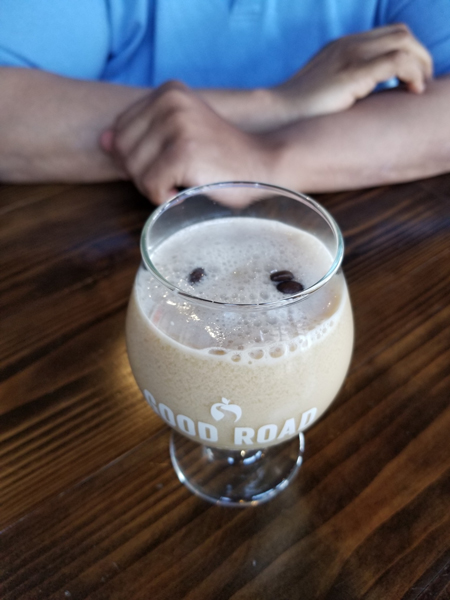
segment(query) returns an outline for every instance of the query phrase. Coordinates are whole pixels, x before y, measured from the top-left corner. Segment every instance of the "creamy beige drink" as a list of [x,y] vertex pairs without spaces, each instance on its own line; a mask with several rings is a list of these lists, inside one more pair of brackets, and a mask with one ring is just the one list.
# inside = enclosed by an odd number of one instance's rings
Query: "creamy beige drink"
[[[202,299],[196,301],[170,290],[142,266],[138,272],[127,315],[127,343],[130,362],[137,382],[150,405],[170,425],[186,436],[203,444],[228,449],[267,447],[290,439],[316,421],[332,402],[344,380],[350,360],[353,341],[353,324],[350,303],[343,275],[337,274],[324,286],[302,301],[289,303],[289,289],[284,294],[270,276],[286,269],[292,273],[291,282],[306,289],[315,284],[330,268],[332,257],[323,243],[311,234],[277,221],[248,217],[227,217],[200,223],[181,229],[162,242],[152,253],[152,262],[165,279],[188,294]],[[263,303],[279,303],[274,308],[265,308]]]

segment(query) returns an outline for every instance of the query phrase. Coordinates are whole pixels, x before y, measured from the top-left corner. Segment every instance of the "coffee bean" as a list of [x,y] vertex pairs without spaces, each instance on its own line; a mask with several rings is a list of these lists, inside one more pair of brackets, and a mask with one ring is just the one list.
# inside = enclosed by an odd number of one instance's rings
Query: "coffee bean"
[[195,268],[190,274],[188,279],[190,284],[195,284],[199,282],[206,274],[204,269],[200,267],[199,268]]
[[280,270],[282,271],[278,271],[271,273],[270,277],[271,281],[276,282],[280,282],[289,281],[294,279],[294,276],[290,271],[286,270]]
[[276,286],[278,290],[284,294],[293,295],[298,293],[304,290],[304,286],[300,283],[296,281],[290,280],[292,281],[282,281]]

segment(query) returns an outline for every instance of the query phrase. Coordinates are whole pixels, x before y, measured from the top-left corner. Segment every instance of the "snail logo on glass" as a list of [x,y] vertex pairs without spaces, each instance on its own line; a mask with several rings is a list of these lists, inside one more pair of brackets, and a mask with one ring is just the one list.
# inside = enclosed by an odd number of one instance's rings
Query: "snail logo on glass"
[[219,421],[223,419],[225,415],[224,412],[229,412],[235,414],[235,423],[239,421],[242,415],[242,409],[238,405],[229,403],[231,402],[222,396],[222,402],[213,404],[211,408],[211,415],[215,421]]

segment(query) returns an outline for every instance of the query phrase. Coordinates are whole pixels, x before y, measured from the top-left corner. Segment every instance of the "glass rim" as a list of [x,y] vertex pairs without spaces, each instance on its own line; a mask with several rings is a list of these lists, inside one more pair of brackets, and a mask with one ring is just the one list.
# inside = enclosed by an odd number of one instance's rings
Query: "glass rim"
[[[143,262],[145,266],[155,277],[161,283],[168,289],[180,296],[185,300],[213,308],[226,308],[235,310],[248,309],[252,310],[277,308],[291,304],[305,299],[322,287],[334,276],[342,264],[344,253],[344,242],[342,233],[336,221],[326,209],[314,199],[305,194],[272,184],[248,181],[226,181],[222,182],[212,183],[186,189],[180,192],[157,208],[149,217],[143,227],[140,240],[140,249]],[[147,244],[152,228],[161,215],[173,206],[180,203],[189,197],[216,189],[225,188],[240,188],[238,187],[260,189],[279,193],[299,201],[306,205],[317,213],[326,221],[334,236],[337,244],[334,260],[326,273],[314,284],[295,294],[283,297],[276,301],[252,303],[237,303],[223,302],[193,295],[183,290],[163,277],[151,260]]]

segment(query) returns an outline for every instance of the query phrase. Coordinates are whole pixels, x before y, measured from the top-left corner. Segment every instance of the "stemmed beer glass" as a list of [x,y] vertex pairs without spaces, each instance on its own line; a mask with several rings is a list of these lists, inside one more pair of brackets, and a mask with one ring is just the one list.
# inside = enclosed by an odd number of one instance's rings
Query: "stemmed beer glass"
[[239,506],[253,505],[269,500],[288,485],[301,465],[304,447],[303,432],[321,416],[336,396],[347,373],[353,345],[353,321],[350,301],[342,269],[343,243],[341,232],[331,215],[313,199],[287,189],[253,182],[224,182],[186,190],[156,210],[148,220],[141,235],[142,263],[138,271],[128,309],[126,331],[128,352],[133,374],[149,405],[173,430],[170,445],[171,459],[179,479],[194,493],[216,504]]

